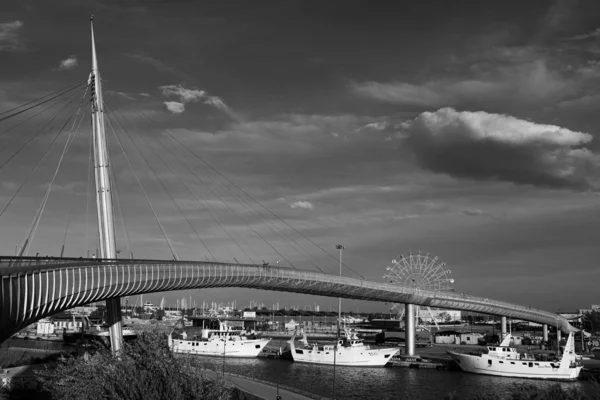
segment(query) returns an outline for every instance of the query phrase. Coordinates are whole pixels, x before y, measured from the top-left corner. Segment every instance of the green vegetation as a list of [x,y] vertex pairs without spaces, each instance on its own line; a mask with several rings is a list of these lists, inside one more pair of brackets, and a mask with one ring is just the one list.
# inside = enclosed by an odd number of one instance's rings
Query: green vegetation
[[107,399],[157,400],[161,399],[184,400],[229,400],[235,392],[216,374],[208,375],[196,359],[189,357],[175,357],[168,348],[165,335],[158,331],[142,332],[136,341],[125,345],[121,358],[113,357],[109,349],[99,348],[95,354],[82,357],[63,357],[37,373],[41,388],[51,399],[72,400],[79,399],[102,400]]
[[4,347],[0,349],[0,368],[10,368],[25,365],[41,364],[54,361],[62,356],[66,356],[67,352],[49,352],[47,353],[33,352],[25,350],[17,350]]
[[597,383],[594,383],[592,394],[586,394],[583,390],[578,387],[565,387],[559,383],[555,383],[545,388],[541,388],[533,384],[515,384],[507,394],[492,393],[475,395],[467,398],[456,396],[455,392],[446,396],[443,400],[551,400],[600,400],[600,388]]

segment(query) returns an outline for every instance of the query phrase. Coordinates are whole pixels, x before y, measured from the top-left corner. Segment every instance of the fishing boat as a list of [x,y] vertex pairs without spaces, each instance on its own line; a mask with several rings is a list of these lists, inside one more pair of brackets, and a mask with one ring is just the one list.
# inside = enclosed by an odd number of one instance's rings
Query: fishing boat
[[511,377],[572,381],[577,379],[583,367],[575,352],[574,345],[574,334],[570,333],[560,360],[556,359],[551,361],[537,359],[532,355],[518,353],[516,348],[510,347],[511,335],[507,335],[499,346],[487,346],[487,350],[480,354],[467,354],[450,351],[447,352],[463,371],[480,374]]
[[192,354],[210,356],[251,358],[256,357],[268,343],[272,339],[268,338],[252,339],[248,338],[244,330],[235,330],[228,326],[226,321],[220,321],[218,330],[208,329],[201,329],[198,335],[191,335],[184,331],[174,338],[174,332],[171,332],[168,337],[168,344],[170,349],[175,353]]
[[[396,348],[372,349],[367,345],[354,332],[344,327],[345,336],[342,338],[338,338],[337,343],[331,344],[309,344],[304,329],[300,328],[299,333],[296,329],[289,343],[293,360],[297,362],[346,366],[367,366],[378,367],[385,366],[400,349]],[[302,335],[303,347],[296,347],[295,340],[298,333]]]

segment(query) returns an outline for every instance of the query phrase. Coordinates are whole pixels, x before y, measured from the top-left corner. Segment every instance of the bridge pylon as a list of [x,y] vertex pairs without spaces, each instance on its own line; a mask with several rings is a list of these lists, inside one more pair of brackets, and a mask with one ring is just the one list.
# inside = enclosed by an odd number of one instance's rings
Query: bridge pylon
[[[98,224],[100,243],[100,253],[95,256],[104,259],[113,259],[117,258],[111,186],[108,168],[110,167],[108,149],[106,143],[104,117],[104,107],[101,87],[102,83],[98,67],[92,16],[90,20],[92,53],[92,68],[89,80],[91,98],[93,143],[96,191],[96,200],[98,212]],[[109,329],[112,350],[115,355],[120,351],[123,343],[122,328],[122,322],[120,297],[106,299],[107,313],[107,322]]]

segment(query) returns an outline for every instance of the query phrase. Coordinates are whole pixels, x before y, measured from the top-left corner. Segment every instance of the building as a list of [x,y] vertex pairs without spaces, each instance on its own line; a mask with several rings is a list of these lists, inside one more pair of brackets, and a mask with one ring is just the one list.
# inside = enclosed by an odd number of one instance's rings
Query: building
[[451,330],[446,330],[444,331],[434,332],[434,344],[452,344],[456,345],[463,344],[470,344],[475,345],[479,344],[480,340],[483,340],[484,336],[482,333],[476,332],[462,332]]
[[292,319],[290,321],[285,323],[285,330],[287,331],[291,331],[296,330],[294,329],[300,324]]
[[593,312],[600,312],[600,304],[592,304],[590,309],[578,309],[577,312],[580,315]]
[[454,321],[460,321],[462,315],[461,311],[456,310],[436,309],[425,307],[418,307],[418,318],[424,323],[434,324],[435,323],[444,323]]
[[[84,321],[82,317],[76,316],[72,314],[68,314],[63,312],[38,321],[36,327],[36,333],[39,335],[48,335],[59,334],[66,330],[67,331],[72,331],[81,330],[84,325]],[[98,325],[102,323],[102,318],[88,318],[89,323],[92,325]]]

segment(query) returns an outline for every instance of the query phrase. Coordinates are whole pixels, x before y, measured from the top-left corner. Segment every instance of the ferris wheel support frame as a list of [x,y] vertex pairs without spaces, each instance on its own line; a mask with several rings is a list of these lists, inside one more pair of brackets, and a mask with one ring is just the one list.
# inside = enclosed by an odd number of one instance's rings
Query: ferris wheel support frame
[[[411,285],[416,293],[421,289],[434,290],[450,290],[450,285],[455,280],[449,277],[451,271],[445,269],[445,262],[438,263],[438,257],[430,257],[428,252],[425,256],[420,251],[416,254],[409,253],[408,257],[401,255],[400,260],[392,260],[392,265],[385,269],[389,272],[383,277],[389,282],[404,285]],[[405,324],[405,354],[408,356],[414,356],[415,352],[415,346],[416,326],[421,326],[425,329],[424,325],[420,324],[417,318],[420,313],[414,312],[420,308],[412,304],[406,303],[401,313],[398,313],[400,321],[404,316]],[[427,306],[427,310],[439,332],[439,326],[429,306]],[[392,309],[395,309],[397,305],[393,305]]]

